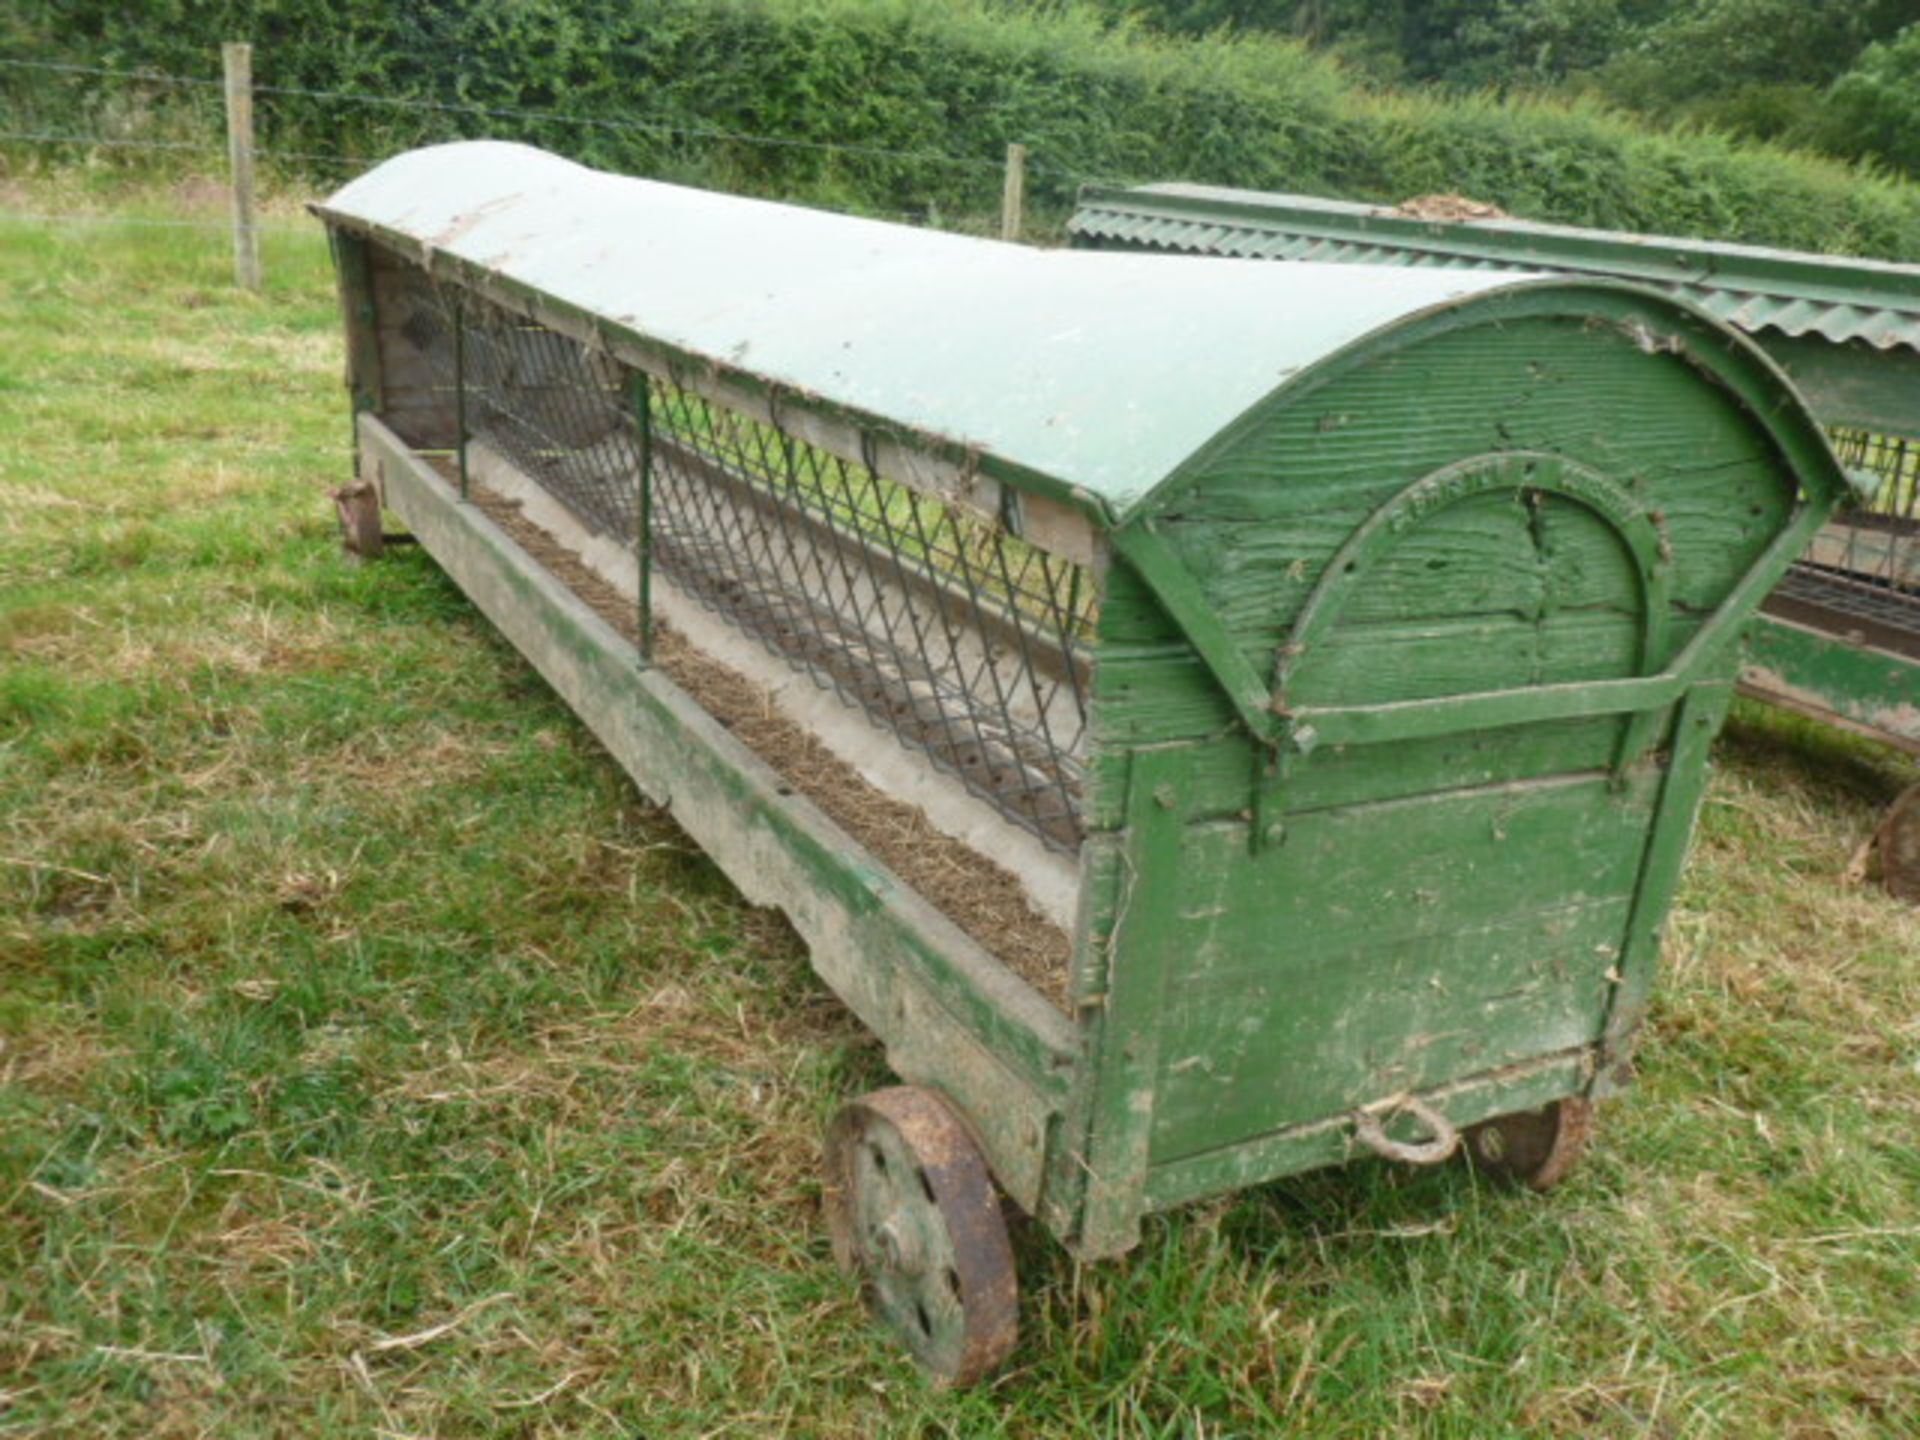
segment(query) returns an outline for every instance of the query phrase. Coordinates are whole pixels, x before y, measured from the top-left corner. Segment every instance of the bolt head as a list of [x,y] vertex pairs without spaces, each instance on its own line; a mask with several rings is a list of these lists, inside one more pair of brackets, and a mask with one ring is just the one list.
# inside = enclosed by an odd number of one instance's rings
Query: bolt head
[[903,1222],[903,1217],[896,1215],[876,1225],[871,1233],[872,1247],[883,1268],[898,1273],[911,1275],[919,1273],[924,1263],[918,1238],[912,1227]]

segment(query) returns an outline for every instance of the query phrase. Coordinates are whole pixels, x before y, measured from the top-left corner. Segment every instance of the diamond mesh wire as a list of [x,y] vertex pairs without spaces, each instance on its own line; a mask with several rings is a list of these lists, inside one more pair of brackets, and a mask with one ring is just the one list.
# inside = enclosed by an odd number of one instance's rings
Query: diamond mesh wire
[[1878,495],[1870,502],[1839,514],[1812,558],[1812,563],[1833,578],[1920,597],[1920,441],[1851,429],[1833,429],[1829,433],[1842,463],[1874,472],[1882,480]]
[[562,501],[590,528],[633,547],[638,537],[643,456],[651,456],[651,563],[655,572],[919,751],[1004,815],[1055,848],[1070,851],[1080,843],[1088,651],[1098,600],[1088,569],[1028,545],[998,526],[669,381],[645,381],[605,355],[470,293],[454,295],[415,269],[401,288],[400,333],[446,386],[464,385],[468,433]]

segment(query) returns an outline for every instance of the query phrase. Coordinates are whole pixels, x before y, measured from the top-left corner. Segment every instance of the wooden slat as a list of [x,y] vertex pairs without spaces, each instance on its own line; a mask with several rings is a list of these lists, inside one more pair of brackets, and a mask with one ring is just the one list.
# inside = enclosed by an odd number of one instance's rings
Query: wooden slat
[[[1147,1201],[1151,1210],[1162,1210],[1206,1196],[1248,1188],[1292,1173],[1347,1162],[1356,1156],[1350,1119],[1342,1115],[1307,1125],[1278,1129],[1240,1142],[1155,1166],[1148,1176]],[[1422,1098],[1459,1128],[1491,1116],[1536,1108],[1552,1100],[1578,1092],[1586,1085],[1590,1053],[1585,1049],[1488,1074],[1470,1076],[1426,1092]]]
[[[1590,1042],[1598,1036],[1612,971],[1620,955],[1658,776],[1641,775],[1624,791],[1602,775],[1555,782],[1532,782],[1289,816],[1284,843],[1252,854],[1244,824],[1191,828],[1180,841],[1182,881],[1167,941],[1180,959],[1179,979],[1168,989],[1154,1134],[1155,1161],[1225,1144],[1276,1126],[1310,1123],[1382,1098]],[[1245,894],[1276,897],[1271,907],[1235,903]]]

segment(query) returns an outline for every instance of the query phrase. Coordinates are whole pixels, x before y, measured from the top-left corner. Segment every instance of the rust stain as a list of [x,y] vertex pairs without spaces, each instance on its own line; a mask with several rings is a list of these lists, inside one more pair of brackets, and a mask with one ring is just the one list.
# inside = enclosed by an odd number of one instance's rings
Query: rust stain
[[428,238],[428,244],[436,249],[446,248],[461,239],[491,215],[518,203],[522,197],[517,192],[493,198],[458,217],[448,227]]

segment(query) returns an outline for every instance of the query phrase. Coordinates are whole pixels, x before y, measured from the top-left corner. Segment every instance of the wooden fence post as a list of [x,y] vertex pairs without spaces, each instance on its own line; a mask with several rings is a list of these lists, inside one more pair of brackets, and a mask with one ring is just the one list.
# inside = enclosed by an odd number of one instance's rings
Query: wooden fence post
[[1019,240],[1023,216],[1027,146],[1014,142],[1007,144],[1000,233],[1000,238],[1009,241]]
[[230,170],[235,279],[237,286],[254,291],[261,290],[262,276],[255,211],[254,150],[250,43],[225,43],[222,48],[227,135]]

